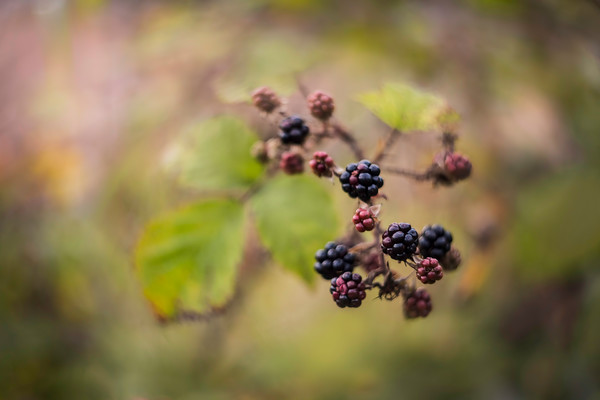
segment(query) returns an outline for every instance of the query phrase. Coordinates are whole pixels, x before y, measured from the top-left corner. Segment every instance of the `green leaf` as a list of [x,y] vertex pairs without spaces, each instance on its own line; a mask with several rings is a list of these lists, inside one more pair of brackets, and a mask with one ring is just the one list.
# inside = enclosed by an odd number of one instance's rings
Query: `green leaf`
[[338,231],[338,221],[332,199],[329,193],[320,182],[311,177],[301,176],[279,176],[271,181],[259,192],[252,199],[252,207],[256,218],[259,235],[263,243],[269,250],[277,262],[287,269],[296,273],[306,281],[311,282],[316,275],[313,269],[315,252],[329,241],[334,239]]
[[517,269],[523,276],[537,278],[551,278],[578,272],[583,268],[590,267],[585,264],[600,254],[600,226],[597,222],[597,201],[600,190],[600,177],[596,172],[583,168],[578,168],[552,178],[540,184],[532,186],[520,195],[517,204],[517,222],[511,236],[512,244],[516,250]]
[[177,145],[175,168],[180,171],[180,181],[184,185],[199,189],[238,189],[248,187],[260,177],[264,169],[262,165],[251,156],[251,147],[259,138],[247,127],[243,121],[231,116],[221,116],[203,122],[197,123],[187,127],[184,132],[183,141]]
[[441,122],[445,123],[449,120],[455,123],[457,118],[456,114],[450,111],[442,99],[433,95],[420,91],[403,84],[386,84],[380,91],[370,92],[359,95],[358,100],[381,120],[392,127],[405,132],[412,131],[421,131],[439,128]]
[[154,307],[159,316],[167,318],[176,315],[179,310],[202,312],[225,305],[234,292],[238,264],[241,260],[244,243],[244,228],[243,207],[239,202],[228,200],[211,200],[194,204],[172,212],[150,223],[144,231],[136,250],[137,272],[142,283],[144,293]]

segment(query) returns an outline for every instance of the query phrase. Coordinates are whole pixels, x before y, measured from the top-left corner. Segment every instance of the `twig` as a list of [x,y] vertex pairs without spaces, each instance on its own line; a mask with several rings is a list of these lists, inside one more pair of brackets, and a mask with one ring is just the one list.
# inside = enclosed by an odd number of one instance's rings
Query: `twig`
[[408,170],[400,168],[386,166],[385,169],[386,173],[389,173],[403,176],[408,177],[417,181],[426,181],[432,179],[432,173],[428,170],[424,172],[420,173],[415,171]]
[[333,123],[329,126],[333,129],[335,135],[348,145],[356,157],[360,160],[364,158],[364,153],[362,149],[352,134],[337,123]]
[[376,164],[380,163],[386,156],[386,150],[390,150],[389,149],[401,135],[402,133],[398,130],[394,128],[389,133],[381,146],[377,150],[373,157],[372,162]]

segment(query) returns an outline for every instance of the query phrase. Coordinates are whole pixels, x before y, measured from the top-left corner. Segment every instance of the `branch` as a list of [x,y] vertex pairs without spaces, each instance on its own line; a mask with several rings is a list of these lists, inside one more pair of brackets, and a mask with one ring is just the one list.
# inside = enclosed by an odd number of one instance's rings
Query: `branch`
[[348,145],[356,157],[360,160],[364,159],[364,153],[362,149],[352,134],[337,123],[333,123],[329,125],[333,130],[335,135],[341,140]]
[[432,180],[433,176],[430,170],[421,173],[414,171],[394,167],[386,166],[384,170],[388,173],[404,176],[413,179],[417,181],[423,181]]
[[403,133],[394,128],[389,133],[382,144],[380,141],[380,145],[377,150],[373,158],[372,163],[378,164],[384,159],[386,155],[385,153],[395,142]]

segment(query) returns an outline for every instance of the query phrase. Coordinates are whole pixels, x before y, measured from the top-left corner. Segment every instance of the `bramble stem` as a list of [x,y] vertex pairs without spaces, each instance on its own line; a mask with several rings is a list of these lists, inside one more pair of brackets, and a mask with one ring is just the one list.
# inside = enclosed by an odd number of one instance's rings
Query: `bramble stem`
[[356,158],[360,160],[364,159],[364,153],[362,149],[352,134],[347,130],[337,123],[333,123],[330,125],[333,130],[335,135],[341,140],[348,145],[356,157]]
[[403,133],[394,128],[388,134],[382,145],[378,148],[373,158],[372,163],[379,164],[385,158],[386,154],[385,152],[391,148],[395,142]]
[[417,181],[426,181],[432,178],[431,172],[427,171],[421,173],[405,169],[388,166],[382,168],[386,171],[384,172],[393,174],[400,175],[413,179]]

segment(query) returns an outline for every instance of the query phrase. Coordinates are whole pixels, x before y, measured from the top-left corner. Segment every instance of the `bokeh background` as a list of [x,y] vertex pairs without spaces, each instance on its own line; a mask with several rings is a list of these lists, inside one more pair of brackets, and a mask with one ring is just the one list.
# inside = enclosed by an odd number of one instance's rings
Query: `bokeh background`
[[[392,1],[296,0],[202,1],[3,0],[0,7],[0,397],[6,399],[347,399],[446,398],[522,399],[527,398],[600,398],[600,211],[600,4],[593,0],[530,0]],[[354,129],[362,145],[371,151],[386,128],[356,101],[356,94],[392,82],[404,82],[444,97],[462,116],[458,148],[474,162],[473,178],[451,188],[436,189],[398,177],[389,177],[384,221],[407,220],[418,226],[437,220],[452,230],[465,261],[461,269],[431,289],[436,309],[426,320],[404,321],[399,302],[369,302],[358,310],[338,310],[330,300],[325,281],[311,287],[269,261],[245,268],[237,298],[226,314],[205,322],[160,325],[151,313],[134,272],[133,249],[145,223],[159,213],[195,198],[200,194],[178,188],[168,172],[170,144],[189,121],[227,111],[243,116],[258,130],[268,127],[247,103],[251,89],[262,84],[277,86],[301,114],[296,76],[310,89],[323,89],[336,97],[338,119]],[[403,167],[426,168],[439,145],[433,133],[403,137],[389,160]],[[353,212],[354,202],[339,195],[340,216]],[[340,161],[352,160],[346,148],[328,145]]]

